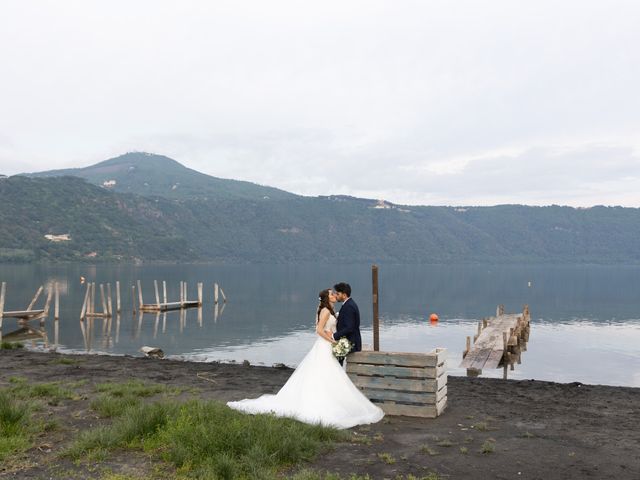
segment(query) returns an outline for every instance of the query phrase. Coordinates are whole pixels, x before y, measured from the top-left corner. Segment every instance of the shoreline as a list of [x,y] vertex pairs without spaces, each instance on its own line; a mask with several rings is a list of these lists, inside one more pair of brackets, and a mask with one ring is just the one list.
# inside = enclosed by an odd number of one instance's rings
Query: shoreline
[[[640,479],[640,436],[637,426],[640,422],[640,388],[582,384],[578,382],[565,384],[534,380],[509,380],[449,376],[448,384],[448,405],[443,414],[435,419],[419,419],[407,417],[387,417],[377,424],[350,429],[362,441],[342,443],[303,467],[345,475],[353,473],[379,478],[394,478],[399,475],[426,475],[432,471],[445,478],[542,478],[547,479],[588,478]],[[0,470],[0,478],[50,478],[50,468],[56,465],[57,451],[70,441],[83,420],[95,423],[89,404],[95,383],[135,380],[191,390],[198,399],[225,402],[277,392],[291,374],[292,368],[246,365],[239,363],[202,362],[112,355],[47,353],[20,349],[0,351],[0,388],[7,388],[12,377],[21,377],[33,384],[49,382],[84,382],[78,400],[65,401],[63,406],[50,407],[52,415],[62,415],[61,423],[70,425],[65,427],[49,453],[33,449],[26,453],[34,460],[25,469],[11,473]],[[121,459],[111,466],[125,475],[135,462],[136,452],[130,452],[130,458]],[[395,460],[390,463],[381,460],[386,453]],[[491,452],[484,452],[489,444]]]

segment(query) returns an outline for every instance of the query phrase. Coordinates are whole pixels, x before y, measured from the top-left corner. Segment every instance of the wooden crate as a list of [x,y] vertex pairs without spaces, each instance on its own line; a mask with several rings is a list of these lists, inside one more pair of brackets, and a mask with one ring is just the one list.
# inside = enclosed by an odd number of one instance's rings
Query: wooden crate
[[440,415],[447,406],[447,376],[445,367],[446,349],[438,348],[427,354],[365,351],[350,354],[347,358],[347,373],[358,388],[373,402],[382,408],[386,414],[434,418]]

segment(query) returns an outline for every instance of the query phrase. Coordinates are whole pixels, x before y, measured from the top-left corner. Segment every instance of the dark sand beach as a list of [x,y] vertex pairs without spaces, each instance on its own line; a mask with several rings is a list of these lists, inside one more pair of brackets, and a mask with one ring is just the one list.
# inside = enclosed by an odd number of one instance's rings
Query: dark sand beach
[[[367,474],[374,479],[395,478],[400,475],[436,473],[442,478],[473,479],[640,479],[640,389],[579,384],[448,377],[448,408],[438,419],[388,417],[378,424],[352,429],[358,441],[339,444],[303,467],[343,474]],[[60,458],[56,454],[74,438],[75,433],[103,423],[89,407],[96,383],[134,379],[184,388],[183,396],[224,401],[275,393],[291,374],[292,369],[213,363],[195,363],[142,358],[88,355],[81,356],[13,350],[0,351],[0,387],[10,386],[10,377],[23,377],[30,383],[53,382],[76,382],[78,397],[47,406],[47,416],[58,419],[63,428],[44,433],[27,453],[0,466],[0,478],[58,478],[62,471],[75,472],[78,478],[101,478],[91,469]],[[116,473],[144,476],[153,470],[149,457],[126,451],[116,453],[104,462]]]

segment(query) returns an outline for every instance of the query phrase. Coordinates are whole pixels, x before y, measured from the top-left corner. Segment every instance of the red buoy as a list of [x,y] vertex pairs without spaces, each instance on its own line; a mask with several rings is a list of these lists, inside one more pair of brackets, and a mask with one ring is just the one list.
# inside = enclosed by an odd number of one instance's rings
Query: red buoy
[[433,312],[430,316],[430,322],[433,323],[437,323],[439,319],[438,315],[434,313]]

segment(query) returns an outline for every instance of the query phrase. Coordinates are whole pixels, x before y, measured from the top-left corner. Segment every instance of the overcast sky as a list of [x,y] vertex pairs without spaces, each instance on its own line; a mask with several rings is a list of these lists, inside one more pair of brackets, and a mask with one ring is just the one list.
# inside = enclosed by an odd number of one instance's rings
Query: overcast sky
[[190,167],[215,176],[247,180],[306,195],[347,194],[411,204],[454,205],[488,205],[512,203],[588,206],[598,204],[640,207],[640,4],[637,0],[487,1],[348,1],[256,1],[66,0],[62,1],[2,0],[0,7],[0,174],[88,165],[132,150],[165,154]]

